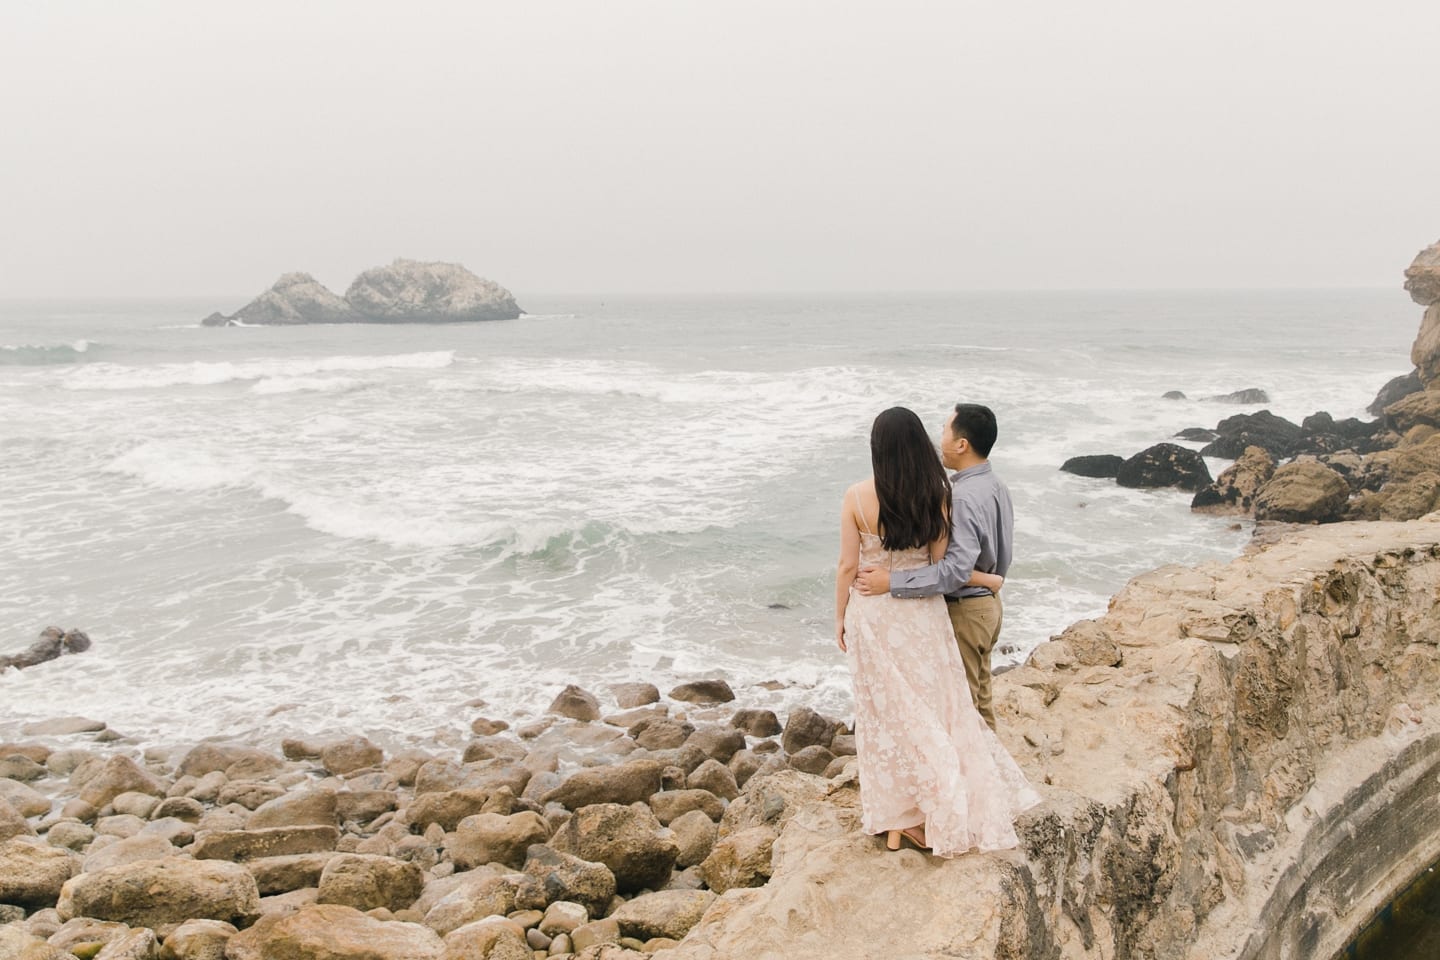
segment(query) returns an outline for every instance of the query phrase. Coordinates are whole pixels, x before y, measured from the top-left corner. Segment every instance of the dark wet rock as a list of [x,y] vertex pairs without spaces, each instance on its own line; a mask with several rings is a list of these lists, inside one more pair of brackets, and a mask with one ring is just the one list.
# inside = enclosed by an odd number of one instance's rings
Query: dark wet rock
[[1172,443],[1159,443],[1125,460],[1117,473],[1116,480],[1119,485],[1132,488],[1154,488],[1174,486],[1187,490],[1199,490],[1211,482],[1210,473],[1200,454]]
[[1105,455],[1086,455],[1069,458],[1060,467],[1061,471],[1088,478],[1114,478],[1124,461],[1122,456],[1107,454]]
[[1224,419],[1216,426],[1219,437],[1200,451],[1202,455],[1232,459],[1239,457],[1247,446],[1260,446],[1279,460],[1291,456],[1303,432],[1300,426],[1266,410],[1251,414],[1238,414]]
[[1424,385],[1421,381],[1417,371],[1413,370],[1410,373],[1398,376],[1387,382],[1380,390],[1373,401],[1367,406],[1366,411],[1372,415],[1378,416],[1384,413],[1386,407],[1399,400],[1424,389]]
[[1207,428],[1193,427],[1183,429],[1173,436],[1178,439],[1194,442],[1208,443],[1218,438],[1219,434],[1215,431]]
[[79,630],[64,631],[57,627],[51,626],[44,629],[36,642],[20,653],[7,656],[0,656],[0,671],[11,668],[20,669],[34,666],[57,658],[65,654],[85,652],[92,644],[87,635]]
[[1186,395],[1181,391],[1177,390],[1166,391],[1162,396],[1162,399],[1177,400],[1183,400],[1187,399]]

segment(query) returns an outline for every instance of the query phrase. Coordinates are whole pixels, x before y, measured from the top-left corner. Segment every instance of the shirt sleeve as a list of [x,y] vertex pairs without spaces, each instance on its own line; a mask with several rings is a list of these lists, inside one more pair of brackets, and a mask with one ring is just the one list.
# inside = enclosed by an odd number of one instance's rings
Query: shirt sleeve
[[952,527],[951,538],[944,555],[938,563],[903,571],[891,572],[891,595],[900,598],[914,598],[943,594],[956,594],[970,579],[980,552],[980,531],[973,515],[956,502],[956,521]]

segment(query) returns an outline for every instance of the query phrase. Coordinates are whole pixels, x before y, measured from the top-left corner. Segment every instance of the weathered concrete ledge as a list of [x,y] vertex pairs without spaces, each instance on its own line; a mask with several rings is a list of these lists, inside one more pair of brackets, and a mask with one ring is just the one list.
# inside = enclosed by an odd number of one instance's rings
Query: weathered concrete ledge
[[1433,516],[1406,523],[1342,524],[1299,531],[1226,565],[1161,569],[1131,581],[1114,599],[1106,616],[1074,625],[997,683],[1002,736],[1047,798],[1023,819],[1020,851],[942,861],[913,852],[886,854],[878,840],[859,835],[857,786],[843,781],[790,818],[774,848],[772,878],[765,887],[726,892],[665,960],[826,957],[1167,958],[1330,958],[1393,892],[1440,856],[1440,645],[1440,520]]

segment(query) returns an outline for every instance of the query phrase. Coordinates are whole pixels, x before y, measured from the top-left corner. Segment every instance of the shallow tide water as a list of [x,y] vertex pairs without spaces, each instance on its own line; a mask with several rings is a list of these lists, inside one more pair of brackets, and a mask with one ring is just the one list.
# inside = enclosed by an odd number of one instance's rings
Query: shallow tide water
[[[1185,492],[1134,491],[1057,472],[1069,455],[1135,452],[1182,429],[1265,407],[1297,421],[1317,409],[1358,416],[1386,379],[1405,372],[1419,312],[1400,291],[1172,292],[804,297],[518,297],[531,314],[511,322],[469,325],[200,329],[196,319],[233,302],[0,303],[0,644],[21,649],[48,623],[88,630],[94,650],[0,678],[0,739],[31,719],[83,712],[147,741],[180,741],[224,732],[270,743],[285,735],[362,731],[391,746],[461,736],[480,699],[491,716],[516,719],[541,712],[562,685],[725,677],[757,707],[808,703],[841,716],[848,710],[848,674],[830,636],[837,511],[846,485],[868,474],[869,421],[885,406],[907,404],[935,427],[956,400],[990,403],[1002,426],[993,461],[1017,502],[1017,559],[1009,581],[1002,658],[1013,662],[1076,619],[1099,614],[1126,579],[1161,564],[1227,561],[1245,545],[1247,525],[1190,515]],[[1268,390],[1271,403],[1237,407],[1202,399],[1249,386]]]

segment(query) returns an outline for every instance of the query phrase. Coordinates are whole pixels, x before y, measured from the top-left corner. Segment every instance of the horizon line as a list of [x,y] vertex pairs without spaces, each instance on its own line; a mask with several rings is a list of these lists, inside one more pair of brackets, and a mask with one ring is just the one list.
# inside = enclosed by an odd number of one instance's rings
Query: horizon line
[[[578,290],[533,290],[523,294],[510,291],[518,300],[527,297],[687,297],[710,298],[770,296],[782,297],[933,296],[1012,294],[1183,293],[1267,293],[1336,291],[1351,292],[1392,290],[1409,298],[1402,284],[1391,286],[1360,284],[1330,284],[1311,286],[1286,285],[1208,286],[1136,286],[912,288],[834,289],[766,288],[725,290],[709,289],[668,290],[654,289]],[[107,300],[112,301],[168,301],[241,299],[254,300],[257,295],[202,293],[48,294],[0,294],[0,303]]]

